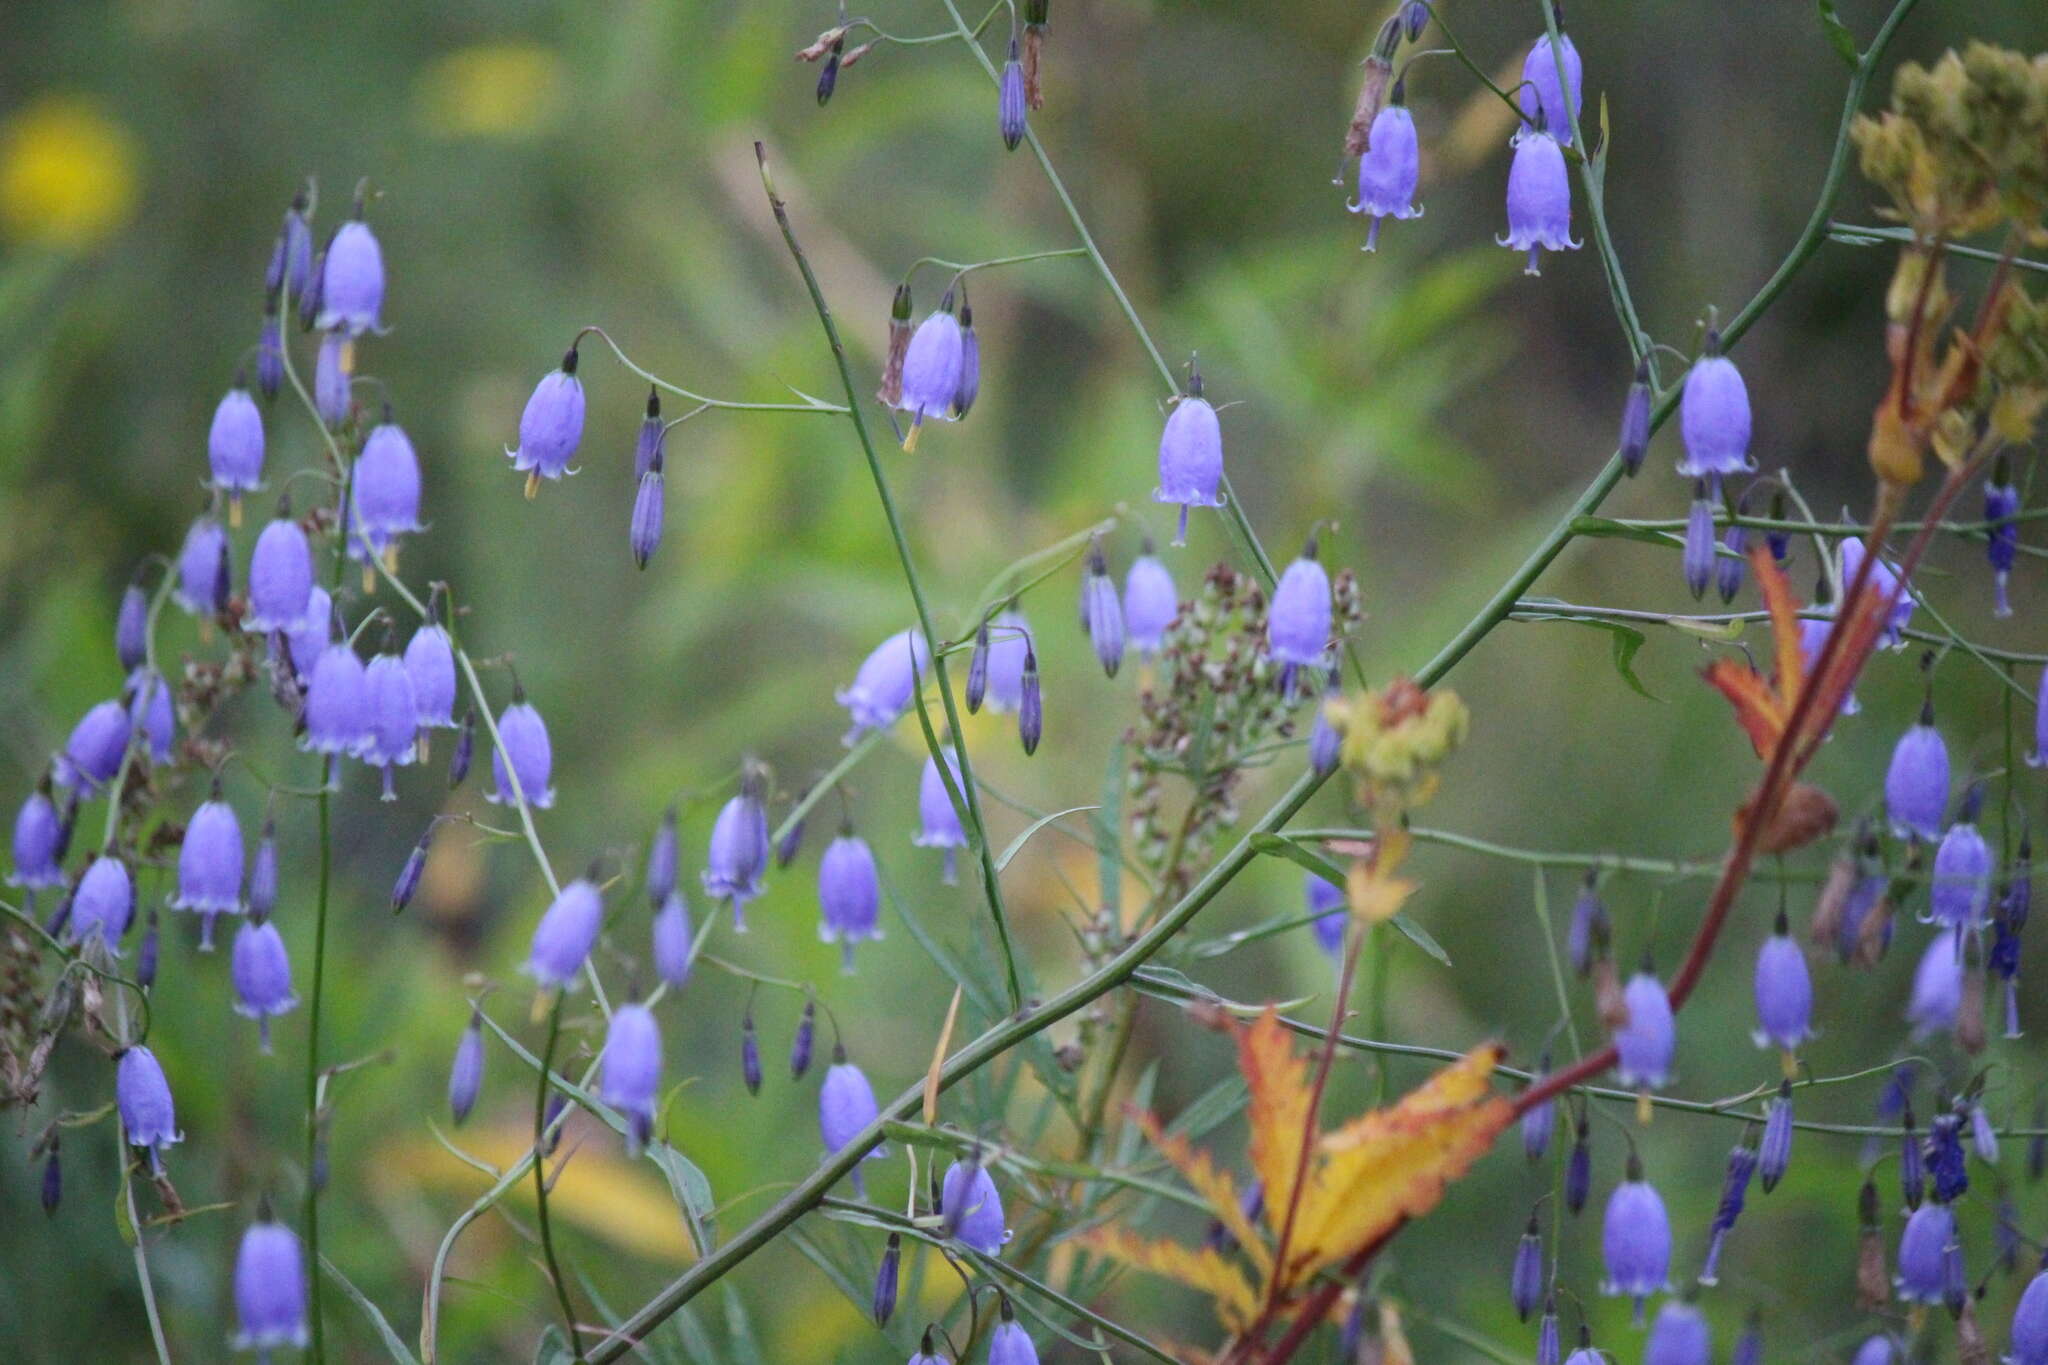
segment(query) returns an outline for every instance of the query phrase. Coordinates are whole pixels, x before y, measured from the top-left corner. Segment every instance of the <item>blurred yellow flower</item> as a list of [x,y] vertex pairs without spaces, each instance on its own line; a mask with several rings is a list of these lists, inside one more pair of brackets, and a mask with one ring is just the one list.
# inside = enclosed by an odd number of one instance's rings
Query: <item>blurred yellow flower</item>
[[518,138],[536,133],[552,119],[561,82],[561,62],[553,50],[534,42],[512,41],[471,45],[451,52],[423,71],[415,84],[415,113],[425,130],[446,137]]
[[111,118],[91,97],[74,94],[50,94],[39,97],[9,117],[0,128],[0,231],[12,240],[71,249],[91,247],[122,227],[132,215],[137,195],[136,145],[125,127]]

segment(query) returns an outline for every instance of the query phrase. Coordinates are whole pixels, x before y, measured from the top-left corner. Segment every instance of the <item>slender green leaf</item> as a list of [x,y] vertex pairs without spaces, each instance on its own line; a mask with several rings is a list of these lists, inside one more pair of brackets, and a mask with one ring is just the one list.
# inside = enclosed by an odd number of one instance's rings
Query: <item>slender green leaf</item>
[[320,1258],[320,1268],[333,1280],[367,1317],[376,1335],[394,1361],[402,1365],[417,1365],[417,1358],[392,1328],[380,1309],[323,1254]]
[[1082,805],[1051,813],[1037,819],[1015,838],[1002,852],[996,860],[996,869],[1000,874],[1030,839],[1034,835],[1047,825],[1067,815],[1097,810],[1095,805]]
[[538,1341],[534,1357],[534,1365],[571,1365],[574,1359],[561,1326],[551,1322],[544,1329]]
[[721,1286],[723,1290],[723,1304],[728,1340],[728,1353],[724,1358],[728,1365],[764,1365],[761,1349],[744,1301],[730,1281],[724,1281]]
[[649,1143],[646,1154],[662,1171],[686,1224],[699,1255],[708,1254],[712,1248],[707,1224],[716,1205],[710,1182],[701,1169],[664,1140]]
[[1847,65],[1853,70],[1859,67],[1861,60],[1854,37],[1839,16],[1833,0],[1817,0],[1817,9],[1824,33],[1830,44]]

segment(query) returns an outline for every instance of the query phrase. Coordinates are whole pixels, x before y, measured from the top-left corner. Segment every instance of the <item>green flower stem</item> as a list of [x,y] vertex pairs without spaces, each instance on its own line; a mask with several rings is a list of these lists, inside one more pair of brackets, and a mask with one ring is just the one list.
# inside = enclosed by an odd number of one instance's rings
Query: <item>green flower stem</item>
[[581,1362],[584,1358],[576,1319],[553,1242],[548,1202],[549,1192],[546,1165],[540,1154],[545,1151],[546,1113],[553,1057],[559,1037],[564,992],[557,991],[550,1009],[547,1038],[536,1072],[537,1076],[533,1126],[534,1138],[532,1170],[534,1175],[538,1231],[550,1279],[561,1310],[569,1348],[575,1360]]

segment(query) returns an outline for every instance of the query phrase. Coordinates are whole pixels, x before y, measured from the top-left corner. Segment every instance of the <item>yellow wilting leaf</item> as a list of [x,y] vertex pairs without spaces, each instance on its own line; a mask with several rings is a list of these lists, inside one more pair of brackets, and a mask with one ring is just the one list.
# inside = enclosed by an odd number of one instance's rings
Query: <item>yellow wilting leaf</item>
[[1181,1174],[1193,1189],[1207,1201],[1222,1225],[1256,1263],[1262,1275],[1270,1273],[1271,1255],[1244,1211],[1239,1192],[1230,1174],[1216,1167],[1207,1154],[1196,1149],[1184,1138],[1166,1132],[1152,1113],[1134,1110],[1132,1116],[1148,1140]]
[[928,1127],[935,1123],[941,1073],[962,997],[962,987],[956,986],[925,1078],[922,1108],[923,1121]]
[[1164,1276],[1213,1297],[1219,1317],[1228,1331],[1239,1332],[1256,1317],[1257,1303],[1252,1286],[1239,1269],[1212,1248],[1193,1249],[1171,1241],[1144,1239],[1110,1224],[1090,1230],[1077,1239],[1078,1244],[1117,1263]]
[[1390,866],[1385,856],[1394,850],[1383,850],[1379,861],[1357,859],[1350,864],[1347,875],[1347,900],[1353,920],[1368,926],[1382,923],[1397,914],[1416,887],[1416,883],[1382,870],[1383,865]]
[[1266,1221],[1277,1237],[1291,1200],[1309,1116],[1309,1067],[1306,1059],[1297,1055],[1276,1013],[1269,1009],[1248,1027],[1240,1025],[1235,1028],[1240,1068],[1250,1092],[1247,1116],[1250,1132],[1248,1155],[1253,1169],[1263,1184]]

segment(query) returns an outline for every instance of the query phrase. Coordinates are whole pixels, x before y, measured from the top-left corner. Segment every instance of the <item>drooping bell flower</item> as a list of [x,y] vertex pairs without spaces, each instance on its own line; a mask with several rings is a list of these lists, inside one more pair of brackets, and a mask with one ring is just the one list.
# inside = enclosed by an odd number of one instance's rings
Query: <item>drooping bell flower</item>
[[2035,1274],[2022,1293],[2013,1315],[2010,1331],[2010,1353],[2007,1359],[2014,1365],[2048,1365],[2048,1270]]
[[362,204],[357,202],[354,218],[340,227],[326,247],[321,289],[321,308],[314,324],[322,330],[341,329],[354,336],[381,330],[381,310],[385,289],[385,274],[380,245],[362,216]]
[[885,365],[876,396],[883,405],[892,408],[900,406],[902,401],[902,373],[912,333],[909,322],[912,310],[912,297],[908,283],[898,285],[893,296],[885,349]]
[[452,1061],[447,1090],[449,1106],[454,1123],[459,1127],[472,1111],[480,1095],[486,1058],[480,1009],[473,1009],[471,1020],[463,1032]]
[[217,615],[225,606],[229,591],[229,542],[225,529],[212,516],[200,516],[189,528],[179,556],[177,582],[172,592],[172,600],[189,613],[203,618]]
[[1013,36],[1010,42],[1008,57],[1002,69],[999,84],[999,133],[1007,150],[1014,151],[1021,144],[1027,128],[1026,101],[1018,38]]
[[660,544],[665,529],[665,480],[663,453],[657,449],[648,470],[640,476],[629,521],[629,548],[637,567],[643,571]]
[[986,703],[991,710],[999,714],[1017,711],[1023,703],[1024,661],[1034,650],[1033,636],[1025,619],[1014,607],[1001,613],[990,623],[986,679]]
[[[960,817],[935,760],[928,756],[920,777],[919,796],[920,828],[912,841],[915,846],[944,849],[943,881],[948,885],[957,883],[957,850],[967,846],[968,840]],[[950,749],[941,749],[956,787],[960,779],[957,759]]]
[[[1552,1140],[1555,1123],[1555,1105],[1553,1100],[1544,1100],[1525,1111],[1520,1121],[1520,1134],[1526,1158],[1532,1162],[1539,1160],[1547,1153]],[[1531,1086],[1540,1084],[1552,1068],[1550,1054],[1546,1051],[1539,1061],[1530,1081]]]
[[1746,1139],[1730,1150],[1720,1200],[1711,1225],[1709,1245],[1697,1278],[1701,1285],[1712,1286],[1718,1283],[1718,1264],[1726,1239],[1744,1208],[1748,1185],[1758,1165],[1758,1153]]
[[769,829],[757,778],[750,765],[742,777],[740,791],[721,808],[710,837],[706,866],[700,877],[707,896],[731,902],[737,932],[744,932],[744,904],[762,894],[762,883],[769,857]]
[[2012,615],[2008,586],[2017,551],[2018,525],[2013,519],[2021,507],[2019,490],[2011,484],[2008,458],[2001,454],[1993,477],[1985,486],[1985,521],[1992,524],[1986,547],[1987,558],[1994,575],[1994,614],[2001,618]]
[[1639,470],[1646,455],[1650,439],[1651,403],[1650,368],[1647,353],[1637,364],[1635,375],[1626,393],[1617,442],[1617,454],[1627,475],[1633,477]]
[[1712,577],[1715,565],[1714,513],[1705,482],[1696,479],[1693,499],[1690,506],[1681,563],[1686,585],[1696,600],[1703,596]]
[[670,892],[653,918],[651,934],[651,956],[657,977],[672,988],[680,989],[690,976],[693,931],[688,908],[678,888]]
[[1759,1155],[1760,1175],[1766,1195],[1773,1191],[1788,1169],[1794,1133],[1792,1092],[1790,1080],[1781,1080],[1779,1092],[1767,1108]]
[[[1904,632],[1910,623],[1916,604],[1913,594],[1892,566],[1879,557],[1871,566],[1865,591],[1876,595],[1873,600],[1891,602],[1890,615],[1878,641],[1877,648],[1900,649],[1905,645]],[[1844,592],[1855,582],[1866,553],[1862,542],[1852,537],[1842,541],[1839,554],[1841,580]]]
[[1803,952],[1790,936],[1787,919],[1781,910],[1772,933],[1760,948],[1753,975],[1753,989],[1758,1025],[1752,1037],[1758,1047],[1777,1047],[1789,1053],[1811,1036],[1812,984]]
[[940,1189],[945,1232],[966,1245],[987,1255],[998,1255],[1009,1236],[999,1192],[987,1169],[975,1161],[955,1161],[946,1172]]
[[1630,978],[1624,993],[1629,1020],[1612,1033],[1618,1056],[1615,1071],[1621,1084],[1647,1091],[1658,1089],[1668,1083],[1676,1039],[1674,1020],[1665,988],[1653,973],[1643,969]]
[[80,788],[89,794],[97,791],[118,773],[130,739],[131,723],[128,711],[117,699],[94,704],[74,726],[62,751],[55,757],[54,774],[57,784],[69,788]]
[[1022,674],[1019,681],[1020,697],[1018,712],[1018,731],[1021,746],[1027,757],[1033,755],[1041,740],[1043,731],[1043,702],[1040,675],[1035,652],[1027,648],[1024,658]]
[[866,841],[844,828],[821,855],[818,877],[818,896],[821,909],[820,940],[841,944],[844,971],[852,973],[855,947],[859,942],[882,937],[878,922],[880,891],[874,854]]
[[1017,1322],[1008,1298],[1004,1297],[1001,1303],[1001,1319],[991,1335],[986,1365],[1039,1365],[1039,1358],[1033,1342],[1023,1327]]
[[1174,402],[1163,429],[1158,452],[1158,485],[1153,492],[1155,502],[1179,504],[1181,509],[1174,545],[1185,545],[1190,507],[1221,507],[1224,501],[1218,489],[1223,475],[1223,450],[1220,426],[1215,409],[1203,396],[1203,381],[1199,370],[1191,361],[1187,391]]
[[1171,573],[1154,554],[1151,541],[1147,536],[1139,557],[1133,560],[1125,580],[1122,607],[1127,644],[1144,658],[1154,657],[1162,650],[1164,633],[1173,623],[1179,612],[1177,593]]
[[231,976],[237,998],[235,1011],[258,1022],[261,1051],[270,1053],[270,1018],[290,1011],[298,1003],[292,988],[289,954],[273,920],[258,921],[245,921],[237,933],[231,956]]
[[353,344],[342,332],[335,331],[324,334],[317,350],[314,379],[315,412],[328,427],[339,428],[349,420],[353,409],[352,384]]
[[1886,811],[1893,834],[1900,838],[1915,836],[1931,845],[1941,838],[1950,782],[1950,761],[1946,745],[1935,725],[1931,698],[1923,704],[1918,723],[1908,728],[1895,745],[1885,780]]
[[1568,1212],[1576,1216],[1582,1211],[1590,1195],[1591,1169],[1589,1121],[1582,1111],[1576,1122],[1573,1146],[1568,1154],[1563,1186],[1564,1201]]
[[1316,941],[1325,953],[1335,957],[1341,952],[1348,920],[1348,903],[1344,888],[1313,871],[1303,871],[1303,882],[1306,913],[1313,917],[1311,924]]
[[304,214],[308,206],[307,194],[302,190],[295,195],[284,215],[265,277],[265,294],[276,295],[282,288],[295,300],[301,298],[308,288],[312,258],[312,233]]
[[1929,1202],[1922,1205],[1911,1214],[1902,1233],[1897,1254],[1897,1271],[1894,1282],[1898,1297],[1906,1303],[1938,1303],[1944,1300],[1950,1246],[1956,1239],[1954,1215],[1947,1205]]
[[299,744],[308,751],[327,754],[338,763],[340,756],[358,754],[370,739],[372,720],[365,669],[349,641],[341,638],[323,649],[308,680],[303,714],[304,731]]
[[1341,681],[1336,670],[1332,669],[1328,676],[1323,697],[1316,706],[1307,747],[1310,770],[1320,777],[1326,777],[1335,772],[1341,757],[1342,735],[1329,718],[1329,705],[1339,700],[1342,694]]
[[117,660],[123,671],[131,673],[146,662],[148,654],[148,627],[149,605],[148,598],[139,584],[131,582],[124,590],[117,612],[115,631],[115,644]]
[[1686,454],[1676,468],[1681,475],[1700,480],[1715,480],[1755,468],[1748,454],[1752,428],[1751,410],[1746,385],[1734,363],[1720,352],[1719,331],[1708,330],[1702,355],[1694,362],[1684,382],[1680,408],[1680,428]]
[[978,336],[974,326],[971,306],[967,303],[963,289],[962,307],[960,316],[962,348],[960,378],[953,404],[953,414],[956,419],[964,418],[969,412],[978,396],[980,379],[980,352]]
[[933,670],[929,644],[920,629],[913,627],[890,636],[873,649],[861,665],[852,684],[834,693],[836,702],[847,709],[853,726],[843,738],[843,745],[851,748],[867,730],[884,730],[893,725],[910,706],[921,679]]
[[68,937],[71,942],[83,945],[96,935],[111,956],[120,956],[119,944],[133,919],[135,900],[133,880],[125,864],[117,855],[107,852],[97,858],[83,874],[71,898]]
[[238,1251],[233,1286],[239,1326],[232,1343],[237,1350],[254,1350],[267,1359],[272,1349],[305,1347],[308,1341],[306,1285],[299,1238],[288,1226],[272,1220],[266,1205],[245,1232]]
[[1992,855],[1975,822],[1982,795],[1981,784],[1974,784],[1966,796],[1957,820],[1944,834],[1935,855],[1930,890],[1930,917],[1933,922],[1963,929],[1981,928],[1989,904]]
[[499,744],[493,747],[492,756],[495,790],[485,794],[488,802],[516,807],[522,798],[528,806],[538,809],[551,808],[555,795],[551,784],[552,750],[547,727],[539,712],[526,701],[523,691],[515,682],[512,700],[501,714],[497,724]]
[[1510,1275],[1510,1299],[1519,1319],[1526,1322],[1542,1294],[1543,1282],[1543,1256],[1537,1215],[1533,1212],[1518,1242]]
[[265,437],[261,413],[239,375],[234,385],[220,401],[212,418],[207,442],[211,487],[227,495],[231,525],[240,525],[242,494],[260,489],[265,455]]
[[148,1047],[137,1043],[118,1054],[115,1087],[116,1105],[127,1145],[148,1150],[152,1173],[162,1173],[162,1149],[183,1141],[183,1134],[177,1130],[173,1098],[160,1063]]
[[659,390],[651,386],[643,420],[636,440],[634,473],[636,480],[643,478],[655,464],[656,457],[664,452],[666,429],[661,419],[661,408]]
[[415,724],[421,728],[456,728],[453,710],[458,690],[457,674],[452,642],[434,607],[430,606],[428,617],[414,632],[404,652],[403,663],[412,685],[415,705]]
[[62,823],[46,779],[24,801],[17,813],[13,827],[12,842],[13,865],[7,878],[7,885],[26,888],[31,898],[39,888],[63,885],[66,879],[60,863],[59,846],[62,839]]
[[1607,1274],[1601,1292],[1634,1300],[1636,1322],[1641,1323],[1646,1298],[1667,1289],[1672,1234],[1664,1203],[1657,1191],[1643,1180],[1640,1162],[1631,1154],[1623,1183],[1617,1186],[1606,1205],[1601,1246]]
[[250,916],[260,919],[269,916],[275,909],[280,888],[280,869],[274,819],[266,817],[250,867],[246,903]]
[[1570,235],[1571,193],[1565,161],[1557,140],[1547,131],[1537,130],[1522,136],[1515,150],[1508,181],[1506,200],[1508,231],[1497,238],[1498,244],[1527,254],[1526,275],[1540,275],[1541,251],[1577,250],[1582,244]]
[[[822,1082],[819,1098],[819,1122],[823,1145],[828,1156],[835,1155],[853,1142],[878,1116],[879,1110],[871,1083],[859,1067],[848,1061],[843,1047],[835,1046],[833,1061]],[[859,1166],[855,1166],[851,1179],[857,1193],[864,1195],[864,1183]],[[885,1147],[878,1142],[861,1160],[873,1160],[885,1155]]]
[[507,451],[515,470],[527,473],[526,494],[529,499],[537,492],[541,479],[558,480],[564,476],[580,442],[585,420],[586,400],[581,380],[577,377],[578,351],[572,344],[558,368],[544,376],[528,399],[519,422],[519,448]]
[[310,679],[321,654],[334,639],[333,600],[327,590],[316,583],[309,594],[305,615],[298,629],[282,632],[292,672],[303,682]]
[[1661,1308],[1651,1327],[1645,1346],[1644,1365],[1710,1365],[1712,1358],[1711,1332],[1705,1317],[1693,1303],[1670,1299]]
[[416,452],[404,429],[394,422],[387,407],[383,421],[369,432],[354,469],[352,534],[347,538],[348,554],[354,560],[383,559],[387,566],[394,564],[399,537],[424,529],[419,517],[421,501],[421,473]]
[[662,1045],[658,1023],[644,1003],[621,1003],[611,1014],[601,1061],[600,1099],[628,1118],[626,1141],[628,1155],[637,1157],[651,1139],[662,1069]]
[[153,764],[161,767],[171,762],[176,731],[175,706],[170,686],[156,670],[145,667],[136,670],[129,680],[129,719],[132,733],[141,738],[144,750]]
[[[1582,108],[1582,60],[1570,36],[1559,27],[1560,43],[1554,48],[1547,33],[1538,37],[1526,56],[1522,67],[1522,82],[1516,89],[1516,100],[1525,118],[1516,135],[1524,139],[1539,128],[1550,129],[1562,145],[1572,145],[1572,121]],[[1563,65],[1563,85],[1559,79],[1559,65]]]
[[949,289],[942,299],[940,307],[923,319],[910,339],[903,364],[899,409],[909,416],[911,425],[902,445],[906,451],[914,451],[925,419],[954,421],[954,405],[960,389],[964,350],[960,324],[954,312],[953,292]]
[[1319,561],[1316,539],[1312,534],[1299,557],[1287,566],[1275,588],[1267,614],[1266,651],[1268,659],[1283,665],[1283,692],[1288,692],[1295,669],[1320,666],[1328,660],[1333,608],[1329,576]]
[[[1553,1299],[1546,1299],[1545,1311],[1540,1321],[1535,1365],[1561,1365],[1562,1355],[1560,1327]],[[1597,1355],[1594,1364],[1598,1365]]]
[[1916,970],[1906,1016],[1916,1039],[1953,1028],[1960,1012],[1964,988],[1961,930],[1948,928],[1936,934],[1924,952]]
[[1357,198],[1347,206],[1350,211],[1371,217],[1364,251],[1376,251],[1381,222],[1386,216],[1402,220],[1421,216],[1424,210],[1413,202],[1419,176],[1419,146],[1414,120],[1404,101],[1404,81],[1396,81],[1390,103],[1374,117],[1368,145],[1358,162]]
[[811,1063],[816,1031],[816,999],[807,998],[792,1038],[790,1058],[790,1072],[792,1080],[799,1080],[806,1074]]
[[413,763],[417,746],[417,703],[410,676],[399,656],[392,653],[379,653],[366,668],[365,681],[370,720],[369,741],[360,755],[365,763],[382,771],[382,800],[395,800],[394,769]]
[[1098,659],[1108,676],[1114,677],[1119,669],[1124,652],[1125,634],[1121,608],[1116,590],[1109,576],[1099,535],[1091,545],[1083,591],[1084,624]]
[[288,501],[281,500],[278,514],[262,531],[252,552],[249,570],[248,610],[243,620],[244,629],[257,633],[294,630],[304,623],[314,579],[311,550],[304,532],[290,515]]
[[570,984],[581,970],[602,928],[604,912],[601,894],[593,881],[580,877],[563,886],[536,926],[524,971],[546,989],[561,989]]
[[201,951],[211,951],[213,922],[217,915],[241,913],[245,849],[239,822],[233,808],[221,798],[217,778],[211,797],[197,808],[187,826],[179,856],[177,890],[170,902],[171,907],[201,915]]

